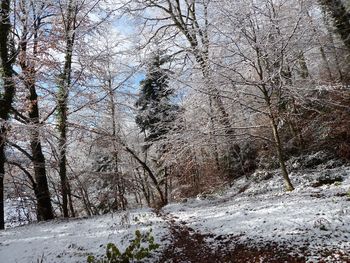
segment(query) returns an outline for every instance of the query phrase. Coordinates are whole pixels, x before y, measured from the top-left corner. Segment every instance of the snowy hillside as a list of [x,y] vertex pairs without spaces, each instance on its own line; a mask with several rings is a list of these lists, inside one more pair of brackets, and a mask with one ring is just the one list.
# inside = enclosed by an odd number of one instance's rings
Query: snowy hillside
[[[346,254],[346,258],[350,261],[350,193],[350,168],[338,168],[331,170],[326,170],[322,172],[311,171],[302,173],[295,173],[291,175],[292,180],[297,183],[294,192],[284,192],[282,178],[276,173],[270,175],[274,178],[257,182],[244,179],[240,180],[237,185],[218,197],[207,200],[191,200],[184,204],[173,204],[166,207],[166,211],[175,215],[177,221],[185,222],[190,227],[212,236],[212,243],[223,239],[221,243],[230,244],[234,247],[238,242],[251,246],[264,246],[275,242],[284,250],[292,249],[293,255],[304,257],[311,262],[319,262],[328,258],[328,262],[336,262],[341,255]],[[326,177],[339,179],[344,181],[318,187],[312,187]],[[234,236],[234,244],[225,241],[232,241]]]
[[350,167],[341,167],[319,171],[312,170],[290,174],[296,186],[295,192],[284,192],[283,182],[278,172],[264,173],[256,173],[248,179],[241,179],[232,187],[221,192],[186,200],[182,203],[172,203],[156,213],[149,209],[133,210],[129,213],[113,214],[87,219],[74,219],[67,221],[58,220],[47,223],[40,223],[9,229],[0,233],[0,262],[35,262],[42,257],[44,262],[86,262],[86,258],[89,253],[102,254],[106,243],[113,242],[124,249],[136,229],[144,231],[152,228],[156,240],[161,246],[148,262],[318,262],[350,262],[350,206]]
[[88,254],[103,254],[107,243],[111,242],[117,244],[120,249],[125,249],[129,242],[134,236],[134,232],[138,229],[145,232],[151,229],[158,243],[165,241],[160,241],[168,234],[164,221],[148,209],[140,209],[124,213],[112,214],[85,219],[73,219],[68,221],[62,220],[55,220],[51,222],[34,224],[6,230],[0,233],[0,262],[19,262],[28,263],[43,259],[43,262],[60,262],[64,263],[77,262],[86,262]]

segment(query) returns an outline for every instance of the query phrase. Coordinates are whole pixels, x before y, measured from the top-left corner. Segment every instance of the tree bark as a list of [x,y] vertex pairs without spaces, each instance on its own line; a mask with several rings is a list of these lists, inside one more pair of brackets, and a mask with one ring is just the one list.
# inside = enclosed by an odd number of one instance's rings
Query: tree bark
[[[0,137],[0,230],[5,229],[4,207],[4,184],[5,166],[5,154],[4,143],[2,139]],[[0,127],[0,136],[4,136],[4,132]]]
[[151,179],[153,183],[156,188],[160,198],[162,205],[166,205],[167,203],[166,199],[164,196],[164,194],[160,187],[159,183],[156,177],[146,163],[141,160],[133,150],[126,146],[125,145],[125,150],[131,154],[135,159],[147,172]]
[[[38,96],[36,90],[36,74],[34,62],[37,54],[38,42],[38,32],[41,22],[40,17],[35,21],[34,28],[34,40],[33,51],[34,61],[30,63],[27,57],[27,38],[28,32],[26,26],[24,26],[22,39],[20,45],[20,65],[24,75],[24,84],[28,93],[27,100],[29,101],[28,114],[28,123],[31,127],[30,136],[30,144],[32,155],[32,160],[34,167],[35,186],[34,184],[33,186],[37,202],[37,221],[53,219],[54,217],[50,196],[46,172],[45,158],[43,154],[40,138],[40,118],[38,102]],[[24,12],[24,16],[29,15]]]
[[58,119],[59,141],[59,173],[61,184],[62,203],[63,215],[65,217],[69,217],[68,208],[68,196],[67,165],[67,126],[68,104],[68,95],[71,84],[71,77],[72,57],[75,38],[76,8],[74,0],[70,0],[68,4],[67,15],[65,23],[65,38],[66,42],[65,61],[62,75],[61,76],[59,87],[58,102]]
[[289,191],[295,190],[290,180],[288,172],[286,167],[284,158],[283,154],[283,150],[282,147],[278,130],[276,123],[274,119],[275,118],[272,118],[270,119],[276,146],[277,155],[282,173],[282,175],[285,181],[286,190]]
[[283,178],[284,178],[286,189],[288,191],[292,191],[295,189],[294,188],[290,180],[288,172],[285,164],[283,148],[280,137],[277,125],[275,115],[274,117],[273,111],[271,107],[270,98],[265,96],[265,100],[269,111],[269,115],[270,123],[272,129],[275,142],[276,150],[279,163]]
[[7,127],[6,122],[8,121],[12,103],[14,98],[15,92],[15,84],[13,80],[13,70],[12,66],[15,60],[15,54],[10,54],[9,45],[9,37],[11,33],[10,10],[10,0],[1,0],[0,23],[0,47],[1,67],[4,93],[0,95],[0,229],[4,229],[5,225],[4,214],[4,187],[5,165],[6,158],[5,153],[5,147]]
[[[150,195],[148,189],[148,183],[146,179],[144,178],[147,176],[144,169],[142,169],[143,173],[143,177],[139,169],[135,169],[135,171],[134,173],[136,181],[140,181],[140,187],[142,191],[144,197],[148,206],[150,207],[151,205]],[[142,204],[142,200],[140,196],[140,201]],[[140,193],[139,196],[141,195]]]
[[38,217],[38,221],[45,220],[54,219],[53,211],[51,203],[50,195],[46,173],[45,163],[45,159],[43,154],[40,140],[39,136],[39,132],[36,130],[31,133],[31,146],[33,157],[34,171],[34,175],[36,183],[36,187],[35,191],[37,202]]
[[72,196],[71,188],[69,182],[67,182],[68,190],[68,194],[69,208],[71,217],[75,217],[76,215],[74,208],[74,206]]

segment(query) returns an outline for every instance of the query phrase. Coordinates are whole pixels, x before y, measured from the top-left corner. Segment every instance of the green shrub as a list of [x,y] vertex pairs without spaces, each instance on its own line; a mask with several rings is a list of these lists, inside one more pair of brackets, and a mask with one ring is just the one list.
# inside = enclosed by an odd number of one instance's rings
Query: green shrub
[[131,240],[129,245],[124,252],[120,251],[115,244],[111,243],[107,243],[106,251],[105,255],[94,257],[96,256],[90,255],[88,256],[87,261],[89,263],[124,263],[137,262],[149,256],[151,251],[155,250],[155,249],[159,248],[159,244],[155,243],[152,234],[152,230],[142,234],[139,230],[135,230],[135,239]]
[[338,181],[335,181],[334,184],[336,186],[341,186],[342,182]]
[[346,192],[346,195],[349,199],[350,197],[350,189]]

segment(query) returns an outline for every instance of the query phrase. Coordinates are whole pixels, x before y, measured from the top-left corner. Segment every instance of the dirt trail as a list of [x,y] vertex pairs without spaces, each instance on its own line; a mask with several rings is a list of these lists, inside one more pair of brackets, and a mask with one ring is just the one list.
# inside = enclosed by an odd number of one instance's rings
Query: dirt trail
[[172,244],[166,248],[160,262],[170,262],[174,263],[197,262],[206,263],[225,262],[220,260],[210,246],[205,240],[206,236],[194,231],[193,229],[189,227],[183,222],[178,223],[172,215],[159,212],[159,216],[163,218],[168,223],[172,237]]
[[186,222],[178,222],[175,216],[158,211],[158,215],[168,223],[171,234],[172,243],[166,248],[159,261],[161,263],[228,263],[233,262],[237,263],[258,262],[281,263],[281,262],[300,263],[304,263],[305,259],[300,257],[296,258],[288,254],[289,250],[277,246],[277,244],[271,244],[259,246],[249,246],[246,244],[238,244],[238,236],[221,236],[215,237],[212,235],[205,235],[194,230],[186,225]]

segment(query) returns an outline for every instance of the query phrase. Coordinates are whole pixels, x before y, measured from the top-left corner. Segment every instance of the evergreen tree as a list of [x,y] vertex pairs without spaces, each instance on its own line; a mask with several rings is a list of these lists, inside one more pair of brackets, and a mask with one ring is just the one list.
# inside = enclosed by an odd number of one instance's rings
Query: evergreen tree
[[331,17],[333,18],[335,27],[337,32],[340,36],[345,45],[348,49],[350,52],[350,14],[345,5],[346,1],[338,0],[319,0],[320,3],[326,11],[328,11]]
[[140,92],[140,96],[136,103],[136,107],[138,108],[138,113],[136,117],[136,122],[142,132],[146,132],[146,141],[157,141],[170,130],[176,117],[176,113],[179,107],[171,102],[171,98],[175,91],[169,87],[169,77],[170,71],[161,67],[170,59],[164,55],[159,51],[151,57],[147,71],[146,78],[140,82],[141,89]]

